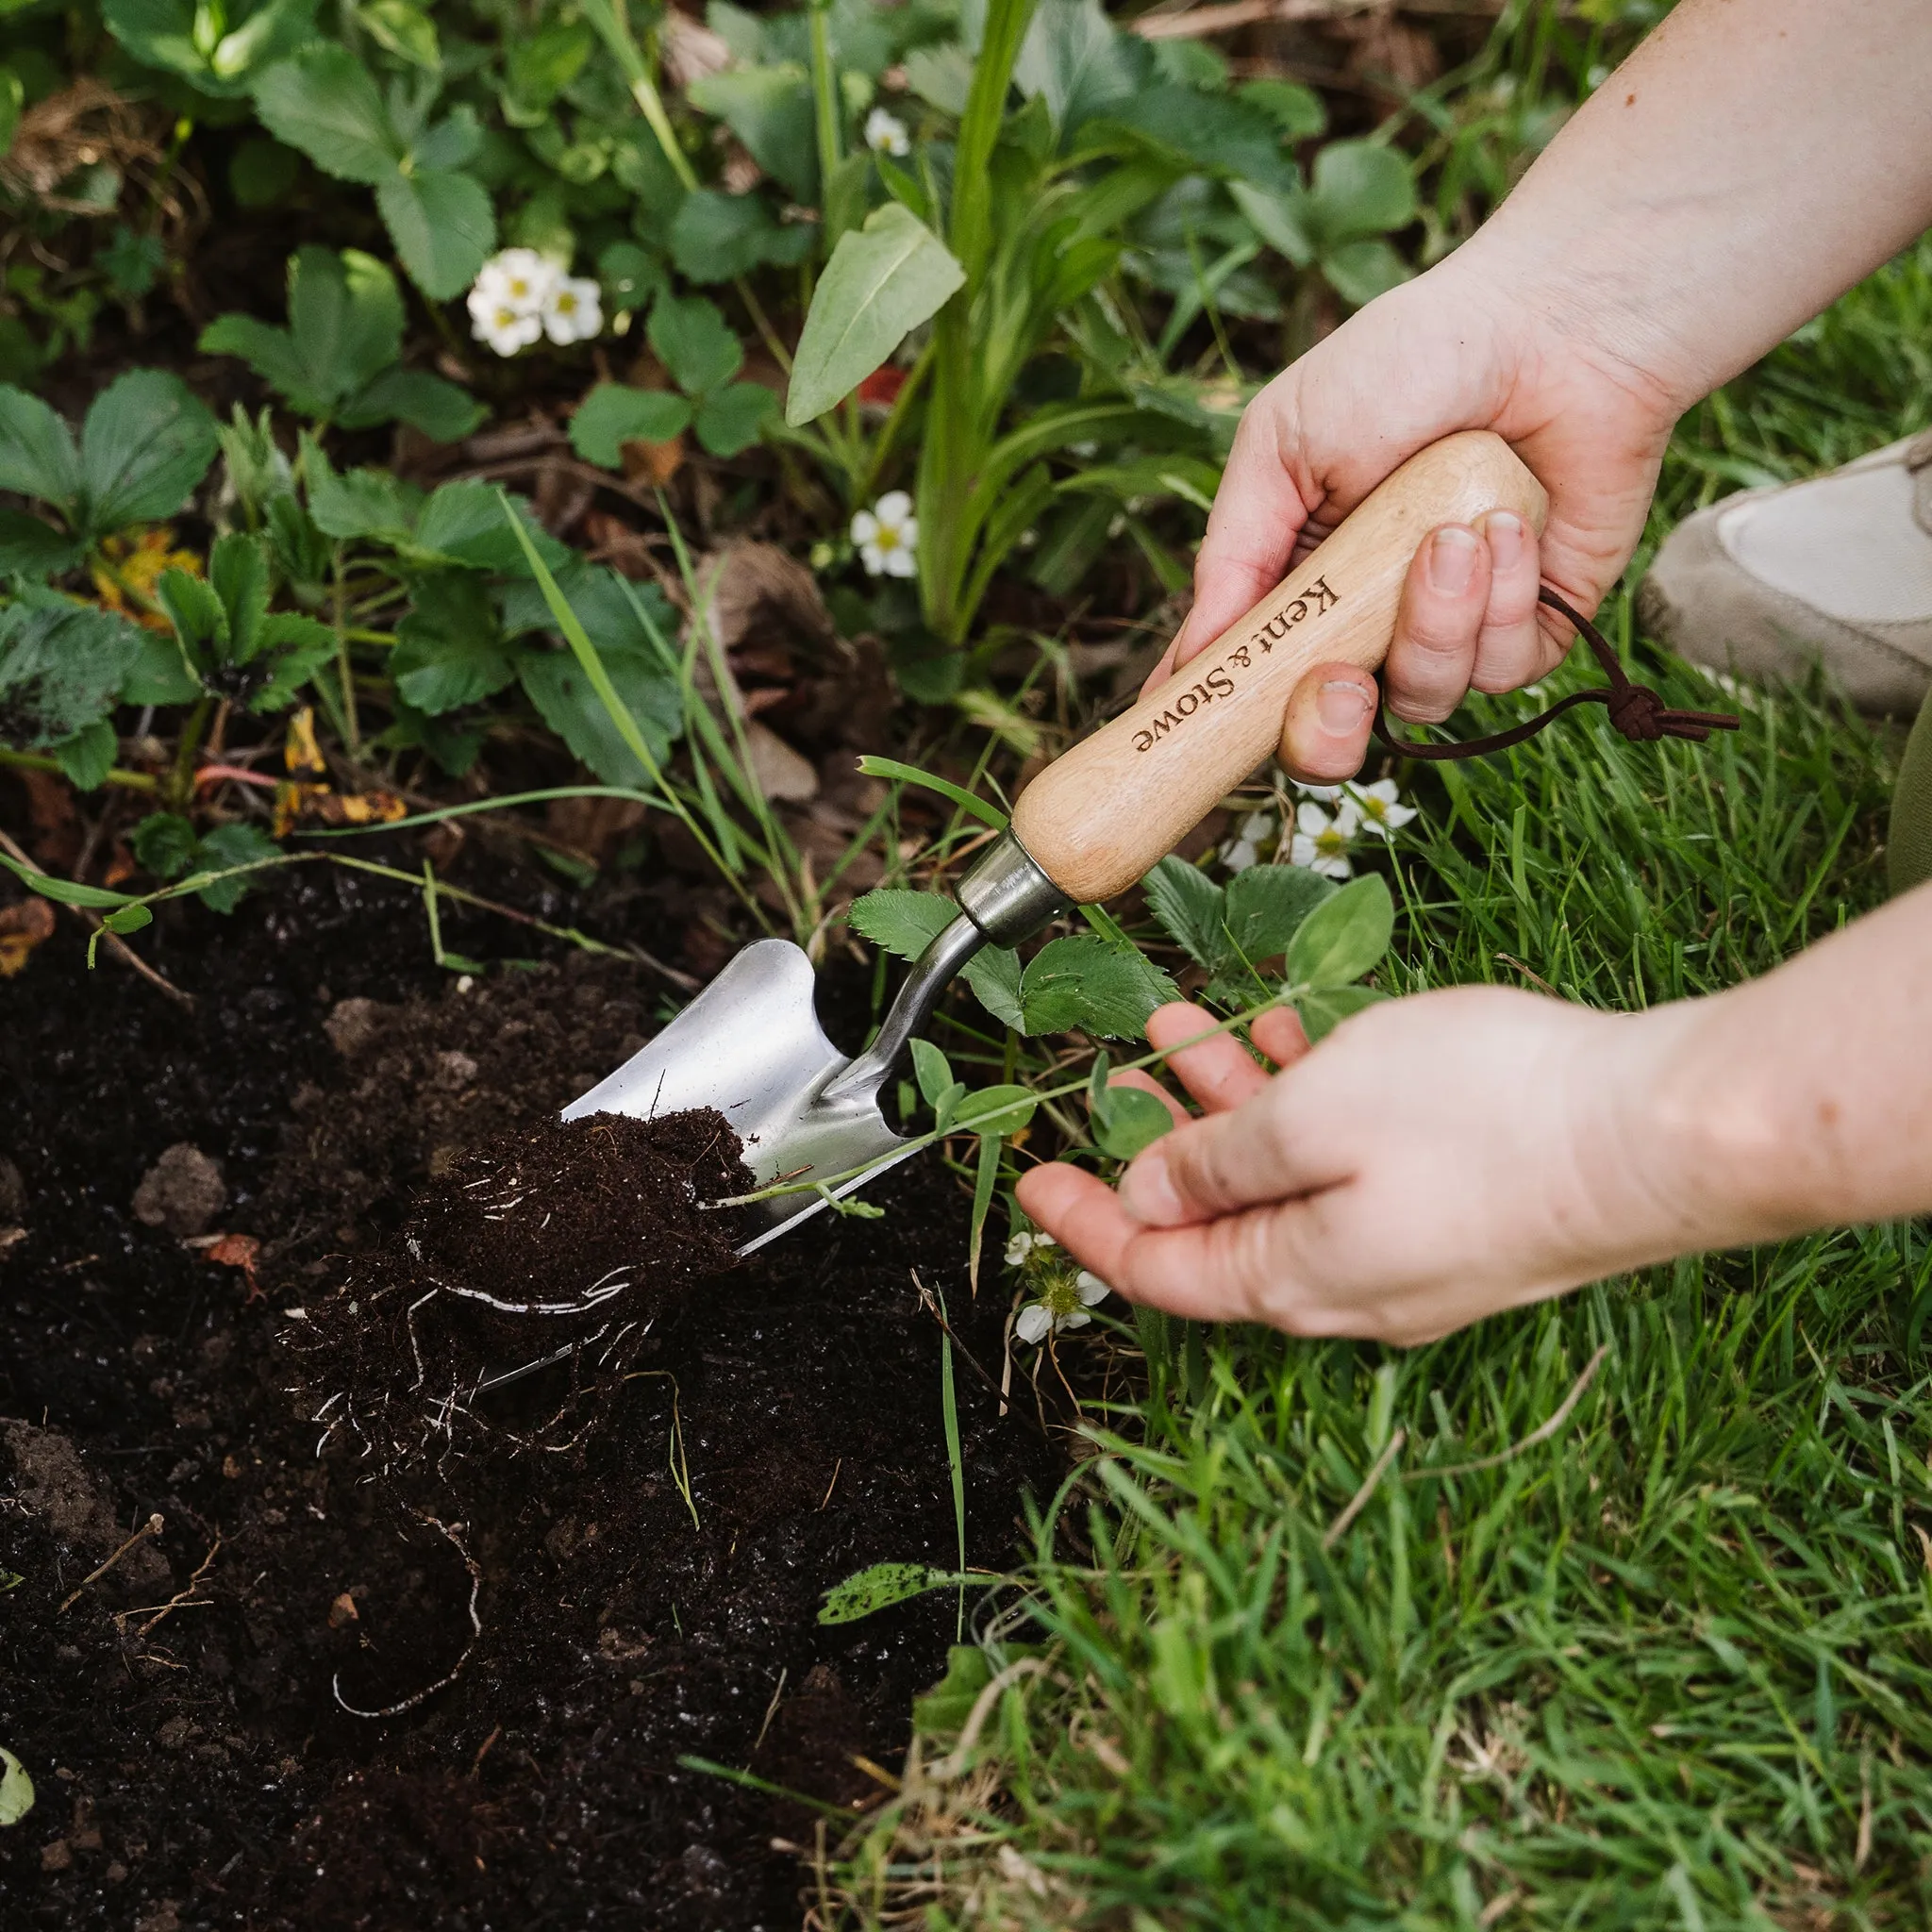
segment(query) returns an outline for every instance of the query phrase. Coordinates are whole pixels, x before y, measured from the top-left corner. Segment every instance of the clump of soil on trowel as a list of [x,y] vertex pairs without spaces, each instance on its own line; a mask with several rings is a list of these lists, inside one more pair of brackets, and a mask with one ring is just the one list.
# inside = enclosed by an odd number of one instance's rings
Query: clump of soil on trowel
[[[493,1138],[446,1161],[439,1178],[418,1195],[402,1229],[305,1317],[296,1343],[329,1433],[388,1471],[427,1450],[448,1450],[481,1429],[549,1443],[580,1429],[636,1362],[641,1345],[667,1307],[736,1265],[746,1215],[710,1205],[754,1188],[737,1135],[719,1112],[703,1108],[646,1121],[611,1113],[541,1124]],[[542,1414],[528,1419],[498,1395],[493,1414],[477,1410],[507,1375],[534,1364],[569,1366],[560,1400],[555,1376],[542,1391]]]

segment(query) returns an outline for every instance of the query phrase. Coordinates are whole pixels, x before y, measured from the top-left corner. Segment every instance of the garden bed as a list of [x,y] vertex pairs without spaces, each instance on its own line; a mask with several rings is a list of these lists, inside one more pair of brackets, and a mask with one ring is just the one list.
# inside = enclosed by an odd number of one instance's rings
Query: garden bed
[[[943,1593],[833,1628],[815,1622],[822,1591],[874,1560],[957,1561],[936,1325],[918,1285],[944,1293],[961,1346],[998,1377],[1004,1305],[969,1295],[961,1263],[967,1203],[937,1158],[908,1164],[874,1190],[884,1220],[830,1218],[675,1297],[567,1432],[551,1425],[572,1385],[560,1368],[481,1399],[463,1440],[379,1479],[350,1434],[313,1421],[315,1354],[289,1348],[288,1312],[369,1274],[424,1187],[480,1141],[530,1128],[622,1059],[653,1029],[664,988],[645,967],[574,956],[537,971],[463,980],[427,965],[413,895],[342,874],[302,872],[219,924],[197,911],[163,919],[148,952],[197,1002],[188,1014],[114,962],[86,974],[75,924],[0,988],[7,1092],[0,1221],[23,1227],[0,1267],[0,1572],[16,1574],[0,1624],[0,1736],[34,1768],[40,1802],[0,1842],[0,1920],[10,1927],[694,1926],[793,1926],[818,1811],[679,1762],[695,1755],[851,1813],[880,1794],[908,1737],[912,1698],[942,1674],[956,1609]],[[1021,1494],[1056,1467],[1031,1398],[1008,1413],[964,1363],[958,1380],[971,1561],[1006,1562]],[[175,1229],[137,1219],[134,1196],[163,1150],[186,1142],[220,1165],[222,1203],[178,1183],[162,1201]],[[94,1583],[82,1580],[155,1515],[162,1523]]]

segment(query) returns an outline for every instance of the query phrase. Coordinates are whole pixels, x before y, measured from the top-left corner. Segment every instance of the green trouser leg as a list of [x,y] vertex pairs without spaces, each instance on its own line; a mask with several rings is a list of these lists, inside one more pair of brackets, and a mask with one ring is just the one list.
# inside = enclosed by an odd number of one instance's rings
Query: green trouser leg
[[1888,874],[1890,891],[1896,896],[1932,877],[1932,696],[1928,696],[1919,714],[1906,746],[1893,796],[1887,844]]

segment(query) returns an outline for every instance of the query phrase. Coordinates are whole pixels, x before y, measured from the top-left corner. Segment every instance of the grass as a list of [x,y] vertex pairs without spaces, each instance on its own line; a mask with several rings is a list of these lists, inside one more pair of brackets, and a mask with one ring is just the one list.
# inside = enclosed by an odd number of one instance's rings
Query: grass
[[[1027,1660],[1014,1630],[1045,1646],[989,1701],[970,1752],[916,1742],[903,1791],[850,1849],[844,1877],[851,1924],[914,1915],[929,1927],[1847,1927],[1927,1924],[1932,1903],[1932,1376],[1923,1346],[1932,1304],[1932,1247],[1918,1224],[1835,1231],[1746,1254],[1692,1258],[1500,1319],[1408,1355],[1229,1328],[1191,1336],[1177,1387],[1094,1415],[1091,1458],[1038,1518],[1022,1601],[979,1632],[992,1670]],[[1496,978],[1616,1008],[1712,991],[1766,969],[1880,898],[1887,744],[1818,693],[1740,697],[1743,728],[1705,747],[1622,745],[1592,711],[1507,756],[1419,779],[1427,811],[1394,855],[1406,913],[1391,977],[1398,990]],[[1729,488],[1810,473],[1924,425],[1932,403],[1932,246],[1921,244],[1680,426],[1649,537]],[[1624,598],[1610,626],[1675,702],[1709,706],[1710,685],[1634,640]],[[1499,723],[1532,708],[1520,696],[1476,708]]]

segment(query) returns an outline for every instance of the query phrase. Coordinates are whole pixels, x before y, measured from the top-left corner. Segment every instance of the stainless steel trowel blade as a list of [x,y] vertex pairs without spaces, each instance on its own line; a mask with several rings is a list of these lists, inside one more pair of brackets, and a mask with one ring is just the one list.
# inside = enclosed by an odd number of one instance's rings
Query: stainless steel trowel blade
[[[716,1108],[743,1141],[743,1160],[761,1187],[782,1179],[810,1184],[876,1160],[888,1165],[913,1149],[887,1124],[876,1102],[877,1082],[828,1094],[826,1091],[852,1063],[825,1036],[815,1014],[815,973],[804,950],[787,941],[764,940],[749,945],[647,1045],[564,1110],[565,1121],[602,1111],[649,1119],[695,1108]],[[806,1191],[779,1195],[758,1206],[767,1224],[739,1250],[747,1256],[826,1206],[823,1193]],[[860,1187],[870,1174],[830,1185],[834,1197]]]

